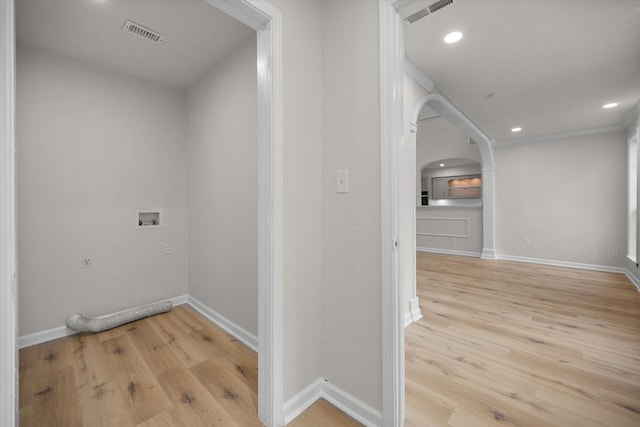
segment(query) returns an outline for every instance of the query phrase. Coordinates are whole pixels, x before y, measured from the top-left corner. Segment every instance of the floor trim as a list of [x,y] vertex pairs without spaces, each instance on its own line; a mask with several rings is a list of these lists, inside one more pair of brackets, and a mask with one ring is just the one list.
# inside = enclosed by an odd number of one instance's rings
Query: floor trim
[[442,254],[455,255],[480,258],[482,252],[465,251],[448,249],[444,249],[429,247],[416,247],[416,250],[420,252],[438,253]]
[[[636,278],[627,268],[575,262],[536,258],[497,254],[495,259],[506,260],[518,262],[532,263],[553,266],[608,272],[624,274],[640,293],[640,279]],[[417,247],[416,250],[422,252],[438,253],[463,256],[478,257],[478,253],[423,247]],[[411,323],[410,316],[410,312],[405,315],[405,326]]]
[[378,411],[336,386],[332,384],[323,378],[318,378],[286,402],[284,406],[285,425],[292,421],[319,399],[323,398],[357,421],[368,427],[377,427],[382,425],[382,414]]
[[[21,336],[18,337],[17,343],[19,349],[58,339],[76,334],[77,332],[70,329],[65,326],[62,326]],[[171,301],[174,306],[186,304],[188,301],[189,295],[184,295],[165,300],[152,302],[148,303],[150,304],[160,302]],[[130,310],[127,309],[97,317],[99,318],[103,318],[118,314]],[[141,306],[130,308],[133,309],[143,307]]]
[[[258,351],[258,337],[244,329],[220,314],[197,299],[189,295],[188,294],[157,302],[170,301],[176,306],[187,304],[210,321],[236,338],[257,353]],[[73,335],[78,333],[64,326],[49,329],[18,337],[18,347],[23,348],[53,340]],[[129,310],[125,310],[97,317],[102,318],[121,313]]]
[[640,280],[633,275],[630,270],[626,269],[625,269],[624,273],[625,275],[629,280],[636,288],[638,291],[639,293],[640,291]]
[[189,295],[188,298],[188,304],[197,311],[209,320],[230,334],[257,353],[258,353],[258,337],[220,314],[197,299]]
[[626,268],[618,267],[583,263],[545,259],[498,254],[496,259],[539,264],[562,267],[574,268],[606,272],[623,273],[627,272]]

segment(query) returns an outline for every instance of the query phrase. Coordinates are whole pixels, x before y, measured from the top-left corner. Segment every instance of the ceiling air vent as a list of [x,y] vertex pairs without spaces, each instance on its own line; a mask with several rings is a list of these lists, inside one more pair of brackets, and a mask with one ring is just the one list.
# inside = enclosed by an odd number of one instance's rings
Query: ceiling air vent
[[436,2],[427,7],[431,13],[435,13],[438,10],[453,3],[453,0],[440,0]]
[[407,16],[404,20],[410,24],[412,24],[441,9],[453,3],[454,0],[439,0],[435,2],[414,12]]
[[410,23],[411,24],[429,15],[430,13],[427,7],[422,9],[405,18],[405,21]]
[[127,20],[124,24],[122,28],[125,31],[146,39],[155,43],[159,44],[163,42],[165,38],[165,36],[153,30],[131,21]]

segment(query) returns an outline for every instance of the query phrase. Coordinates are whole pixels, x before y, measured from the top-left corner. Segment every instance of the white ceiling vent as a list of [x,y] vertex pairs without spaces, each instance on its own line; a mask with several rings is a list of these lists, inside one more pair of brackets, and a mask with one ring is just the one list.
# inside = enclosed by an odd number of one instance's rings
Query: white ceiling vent
[[155,43],[159,44],[163,42],[165,38],[165,36],[153,30],[131,21],[127,20],[124,24],[122,28],[125,31],[138,36],[146,39]]
[[439,0],[425,7],[420,7],[423,5],[420,5],[418,10],[411,13],[403,20],[411,25],[419,20],[420,20],[453,3],[454,0]]

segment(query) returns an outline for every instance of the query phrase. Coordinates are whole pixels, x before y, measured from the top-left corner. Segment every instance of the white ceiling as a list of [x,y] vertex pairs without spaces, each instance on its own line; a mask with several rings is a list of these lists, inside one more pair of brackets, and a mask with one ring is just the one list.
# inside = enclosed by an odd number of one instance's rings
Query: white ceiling
[[[406,55],[423,73],[435,83],[436,90],[445,96],[490,137],[501,143],[540,138],[550,135],[596,129],[622,125],[640,98],[640,0],[455,0],[452,4],[416,22],[405,27]],[[465,35],[459,43],[449,45],[443,42],[443,36],[452,31],[461,31]],[[413,1],[404,11],[406,15],[436,1]],[[620,104],[616,109],[602,110],[602,104],[615,101]],[[517,125],[524,129],[515,135],[509,130]]]
[[[217,62],[241,44],[254,32],[254,31],[208,4],[203,0],[16,0],[17,41],[78,60],[106,67],[172,87],[185,88],[199,78]],[[127,19],[161,33],[167,38],[161,45],[123,31],[122,26]]]

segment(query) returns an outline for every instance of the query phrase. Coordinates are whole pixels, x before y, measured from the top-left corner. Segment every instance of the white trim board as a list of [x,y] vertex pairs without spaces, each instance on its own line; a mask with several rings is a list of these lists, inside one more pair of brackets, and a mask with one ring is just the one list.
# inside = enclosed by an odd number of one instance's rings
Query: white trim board
[[554,266],[589,270],[624,274],[630,282],[634,285],[638,292],[640,292],[640,281],[626,268],[582,263],[535,258],[515,256],[505,255],[497,255],[497,259],[539,264]]
[[628,269],[625,269],[624,273],[625,275],[629,280],[636,288],[638,291],[639,293],[640,291],[640,280],[633,275]]
[[477,257],[477,258],[481,257],[481,253],[479,252],[465,251],[449,249],[445,249],[429,247],[416,247],[416,250],[420,252],[437,253],[445,254],[450,255],[454,255],[472,257]]
[[[580,263],[568,261],[564,261],[526,257],[498,254],[495,259],[538,264],[561,267],[581,269],[606,272],[619,273],[624,274],[640,293],[640,280],[635,277],[627,268],[592,264]],[[476,257],[480,257],[480,253],[425,247],[417,247],[416,250],[421,252],[438,253],[463,256]]]
[[393,6],[394,0],[378,1],[379,82],[380,106],[380,153],[381,197],[380,201],[381,245],[382,345],[382,424],[389,427],[401,427],[404,423],[405,412],[404,383],[404,290],[400,284],[398,267],[409,254],[398,248],[400,189],[398,175],[401,166],[399,162],[399,149],[404,137],[404,56],[403,23]]
[[404,62],[404,72],[410,77],[414,80],[424,89],[428,92],[434,92],[434,83],[413,63],[409,59],[405,57]]
[[409,310],[405,313],[404,318],[404,326],[405,328],[411,324],[416,322],[422,318],[423,316],[419,305],[419,301],[418,297],[409,299]]
[[283,425],[283,387],[284,378],[283,355],[283,239],[283,126],[282,17],[281,12],[267,1],[257,0],[206,0],[211,4],[257,31],[257,45],[258,119],[257,124],[258,146],[258,294],[258,418],[269,427]]
[[188,304],[197,311],[213,323],[230,334],[257,353],[258,351],[258,337],[233,322],[195,298],[189,295],[188,298]]
[[[183,295],[166,300],[158,301],[159,302],[171,301],[174,306],[187,304],[217,326],[224,330],[231,335],[256,352],[258,352],[258,337],[244,329],[195,298],[189,295]],[[19,348],[23,348],[76,334],[77,332],[70,329],[65,326],[58,327],[22,336],[18,338],[18,344]],[[119,314],[131,310],[143,307],[139,306],[133,308],[112,313],[97,318],[103,318]]]
[[[54,328],[25,335],[18,338],[17,343],[20,349],[72,335],[79,333],[64,326],[60,326]],[[184,295],[176,297],[149,303],[150,304],[171,301],[174,306],[182,305],[188,303],[188,295]],[[123,313],[123,312],[140,308],[148,304],[147,304],[116,312],[96,317],[99,318],[104,318]]]
[[469,218],[461,218],[439,217],[416,217],[416,221],[460,221],[465,222],[466,228],[466,234],[442,234],[416,231],[416,235],[429,236],[447,237],[466,238],[470,238],[470,231]]
[[[607,272],[620,273],[627,275],[631,275],[626,268],[592,264],[556,260],[517,256],[502,254],[497,254],[495,259],[538,264],[553,266]],[[437,253],[473,257],[480,257],[481,253],[475,252],[461,251],[427,247],[417,247],[416,250],[422,252]]]
[[284,421],[287,425],[318,400],[323,398],[338,408],[357,421],[368,427],[377,427],[382,425],[382,417],[381,413],[333,384],[322,378],[318,378],[286,402],[284,406]]
[[0,1],[0,92],[2,99],[0,103],[0,426],[12,426],[18,424],[18,355],[16,347],[17,327],[17,265],[16,212],[15,108],[15,9],[13,0]]
[[619,273],[625,274],[627,270],[622,267],[617,267],[601,265],[556,260],[516,256],[501,254],[497,254],[497,259],[513,261],[539,264],[553,266],[572,268],[597,271]]
[[582,130],[565,132],[554,134],[550,134],[535,136],[527,138],[506,140],[496,140],[492,144],[499,147],[506,146],[524,144],[536,143],[581,137],[582,136],[588,136],[619,131],[625,129],[625,125],[615,125],[606,127],[586,129]]

